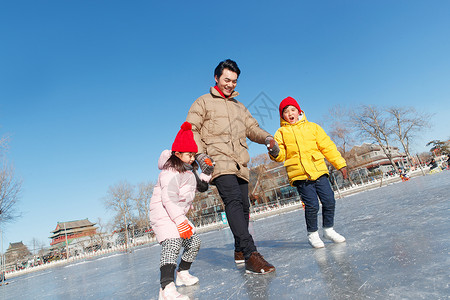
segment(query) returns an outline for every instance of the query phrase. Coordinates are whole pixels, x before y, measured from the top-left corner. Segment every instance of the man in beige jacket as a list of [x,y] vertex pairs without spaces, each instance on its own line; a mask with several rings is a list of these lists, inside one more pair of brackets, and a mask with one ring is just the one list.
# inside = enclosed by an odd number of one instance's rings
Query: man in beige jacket
[[252,237],[248,230],[250,206],[248,196],[249,171],[247,165],[250,159],[246,142],[247,138],[256,143],[269,145],[269,152],[275,156],[278,155],[279,148],[272,136],[267,132],[259,127],[258,123],[243,104],[234,98],[240,94],[235,89],[240,72],[236,62],[228,59],[219,63],[215,70],[214,76],[216,85],[210,88],[210,92],[198,98],[191,106],[186,121],[192,124],[192,130],[200,153],[207,153],[215,162],[214,172],[212,176],[212,182],[217,188],[224,203],[228,221],[235,239],[235,263],[241,263],[245,262],[246,272],[261,274],[273,272],[276,268],[268,263],[257,250]]

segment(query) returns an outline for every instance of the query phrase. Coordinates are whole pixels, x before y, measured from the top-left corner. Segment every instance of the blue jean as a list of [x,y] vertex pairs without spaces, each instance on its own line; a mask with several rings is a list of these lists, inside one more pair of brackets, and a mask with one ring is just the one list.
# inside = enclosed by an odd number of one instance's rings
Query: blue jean
[[333,227],[334,223],[335,205],[334,193],[329,183],[327,175],[323,175],[314,181],[304,180],[295,181],[294,184],[297,188],[301,197],[301,199],[305,205],[305,218],[308,232],[314,232],[318,230],[318,225],[317,216],[319,209],[319,198],[322,205],[322,215],[323,227]]

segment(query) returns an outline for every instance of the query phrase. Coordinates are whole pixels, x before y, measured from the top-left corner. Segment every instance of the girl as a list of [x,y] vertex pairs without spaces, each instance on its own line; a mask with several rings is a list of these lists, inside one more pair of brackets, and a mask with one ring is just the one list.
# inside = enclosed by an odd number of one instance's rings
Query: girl
[[198,150],[197,146],[193,138],[191,123],[185,122],[178,133],[172,146],[172,151],[164,150],[159,159],[158,165],[161,171],[150,202],[150,221],[157,240],[162,246],[160,263],[161,281],[161,286],[158,299],[190,299],[177,292],[174,282],[177,259],[182,246],[184,249],[177,272],[176,285],[194,285],[199,281],[197,277],[190,275],[189,270],[199,251],[201,240],[195,232],[194,225],[188,220],[186,216],[194,199],[196,188],[207,185],[211,177],[213,169],[212,161],[206,155],[202,155],[201,166],[207,166],[199,176],[195,172],[197,165],[194,161],[194,157]]

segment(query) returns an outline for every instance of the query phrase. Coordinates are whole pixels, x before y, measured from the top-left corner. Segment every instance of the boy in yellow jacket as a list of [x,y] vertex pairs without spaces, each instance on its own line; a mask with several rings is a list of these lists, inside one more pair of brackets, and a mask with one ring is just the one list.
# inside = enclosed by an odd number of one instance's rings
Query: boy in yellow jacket
[[341,171],[345,180],[347,176],[346,162],[339,152],[336,146],[320,126],[307,120],[304,113],[294,98],[288,96],[280,104],[279,109],[281,120],[281,126],[274,135],[275,147],[270,147],[269,155],[272,160],[279,162],[284,162],[291,185],[297,187],[302,200],[305,206],[305,217],[309,243],[315,248],[323,248],[324,244],[318,233],[317,215],[319,210],[319,198],[322,205],[323,227],[323,237],[337,243],[345,242],[345,238],[334,230],[335,198],[328,179],[328,170],[324,160],[325,157],[336,169]]

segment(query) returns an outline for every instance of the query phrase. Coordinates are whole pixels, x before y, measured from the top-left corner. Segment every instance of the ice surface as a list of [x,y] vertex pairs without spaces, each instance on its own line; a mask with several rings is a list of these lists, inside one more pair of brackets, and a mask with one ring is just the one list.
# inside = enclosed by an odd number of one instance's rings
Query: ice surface
[[[265,275],[246,275],[243,266],[236,266],[233,257],[233,239],[229,228],[201,234],[202,247],[196,261],[192,265],[191,272],[200,278],[200,284],[190,287],[178,288],[181,292],[187,294],[193,299],[449,299],[450,268],[449,243],[449,202],[450,170],[413,179],[337,200],[335,228],[348,239],[344,244],[327,243],[324,249],[312,249],[307,242],[303,210],[299,210],[251,222],[250,227],[259,251],[277,268],[276,273]],[[152,245],[135,249],[130,253],[118,253],[105,257],[99,257],[10,279],[9,285],[0,287],[0,299],[157,299],[159,288],[159,267],[160,245]]]

